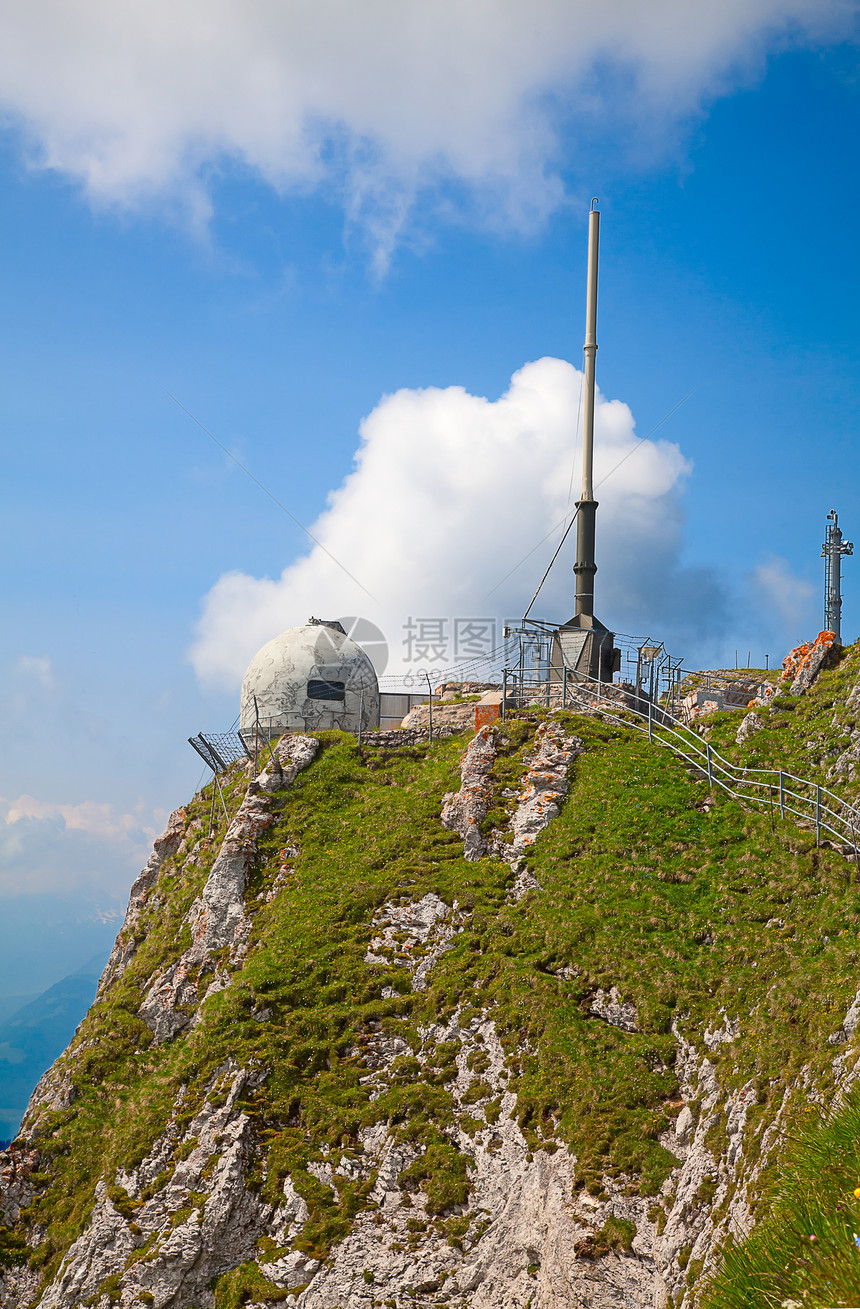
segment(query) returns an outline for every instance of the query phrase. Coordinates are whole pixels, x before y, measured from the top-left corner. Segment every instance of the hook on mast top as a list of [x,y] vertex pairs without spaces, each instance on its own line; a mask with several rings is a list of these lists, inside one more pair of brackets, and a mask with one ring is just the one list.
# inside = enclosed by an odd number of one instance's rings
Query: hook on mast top
[[591,201],[590,210],[594,211],[596,205],[600,203],[598,197],[593,197]]

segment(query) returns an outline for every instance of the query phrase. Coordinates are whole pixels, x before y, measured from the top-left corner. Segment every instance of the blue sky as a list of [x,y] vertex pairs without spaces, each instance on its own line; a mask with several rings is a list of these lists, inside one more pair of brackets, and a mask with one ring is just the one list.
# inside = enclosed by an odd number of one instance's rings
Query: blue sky
[[[694,666],[734,660],[734,648],[773,660],[819,629],[824,515],[835,506],[848,536],[860,534],[858,483],[858,81],[856,5],[766,1],[719,7],[659,0],[653,29],[614,3],[592,30],[580,4],[441,6],[425,47],[369,3],[367,38],[316,30],[315,6],[285,3],[283,29],[263,30],[263,5],[211,5],[211,48],[195,50],[191,0],[175,32],[164,4],[127,6],[128,28],[52,0],[68,51],[11,17],[1,58],[0,244],[5,311],[0,322],[3,601],[0,892],[18,945],[34,924],[28,991],[53,982],[114,934],[132,876],[167,812],[190,796],[200,776],[186,736],[231,722],[243,660],[276,631],[317,612],[366,613],[382,624],[395,651],[409,615],[514,615],[527,602],[554,545],[544,546],[491,597],[490,589],[549,528],[573,457],[577,375],[548,364],[512,377],[535,360],[581,362],[586,217],[591,194],[603,210],[598,371],[605,406],[605,448],[623,452],[690,396],[602,492],[598,611],[609,626],[660,637]],[[172,392],[369,586],[377,607],[353,587],[167,397]],[[37,943],[38,918],[81,928],[80,960]],[[845,564],[845,636],[860,631],[860,560]],[[561,558],[547,612],[567,616],[570,560]],[[272,91],[258,100],[251,69],[271,49]]]

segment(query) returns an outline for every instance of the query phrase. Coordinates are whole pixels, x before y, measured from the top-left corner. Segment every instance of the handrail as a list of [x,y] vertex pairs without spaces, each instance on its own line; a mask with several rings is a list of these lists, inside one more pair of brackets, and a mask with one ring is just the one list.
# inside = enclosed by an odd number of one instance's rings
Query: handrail
[[[860,867],[860,813],[828,788],[784,770],[744,767],[727,760],[688,728],[680,724],[661,706],[649,701],[647,711],[634,704],[614,712],[608,708],[607,684],[587,680],[578,675],[575,683],[564,678],[564,701],[575,707],[576,700],[584,694],[592,701],[587,707],[595,709],[602,717],[646,734],[650,740],[664,746],[706,775],[711,786],[717,785],[735,798],[770,807],[773,814],[775,797],[782,818],[789,814],[814,823],[818,846],[823,831],[848,844]],[[526,692],[528,680],[517,671],[506,670],[505,683]],[[534,678],[534,690],[540,689],[542,699],[548,687],[546,679]],[[787,783],[811,789],[814,794],[806,795],[791,788]],[[752,793],[754,788],[766,791],[766,796]],[[833,801],[839,807],[835,810],[825,800]],[[629,714],[642,721],[630,721]],[[797,808],[793,801],[806,808]]]

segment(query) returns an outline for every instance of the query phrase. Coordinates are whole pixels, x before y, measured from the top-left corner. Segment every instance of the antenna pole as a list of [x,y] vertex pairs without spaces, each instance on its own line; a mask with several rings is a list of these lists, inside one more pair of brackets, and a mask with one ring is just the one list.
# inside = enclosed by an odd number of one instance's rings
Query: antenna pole
[[835,510],[831,510],[827,517],[828,523],[825,542],[822,547],[822,555],[825,559],[825,630],[833,632],[837,642],[841,644],[841,613],[842,607],[841,584],[841,558],[853,554],[853,543],[843,541],[843,534],[838,525],[838,517]]
[[576,579],[575,617],[594,618],[595,537],[596,503],[593,494],[593,458],[596,354],[597,350],[597,308],[599,221],[600,215],[593,199],[589,219],[588,263],[586,321],[586,331],[584,347],[584,393],[582,487],[578,508],[576,561],[574,567]]

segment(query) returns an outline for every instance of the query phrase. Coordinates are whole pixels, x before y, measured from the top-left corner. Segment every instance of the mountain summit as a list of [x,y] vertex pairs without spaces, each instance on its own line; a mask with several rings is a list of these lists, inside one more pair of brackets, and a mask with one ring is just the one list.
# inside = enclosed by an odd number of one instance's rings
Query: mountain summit
[[[860,975],[858,866],[851,849],[724,790],[618,713],[528,710],[479,731],[397,746],[332,731],[281,737],[256,777],[249,762],[221,774],[227,812],[209,835],[210,788],[173,814],[131,892],[128,911],[89,1014],[33,1094],[20,1134],[0,1160],[0,1307],[201,1309],[284,1302],[305,1309],[462,1305],[482,1309],[552,1309],[797,1303],[825,1305],[826,1285],[860,1286],[860,1261],[851,1232],[860,1230],[860,1159],[851,1150]],[[860,748],[860,646],[852,646],[792,696],[785,684],[759,706],[705,716],[691,729],[724,756],[750,767],[783,769],[855,799]],[[829,1191],[823,1199],[798,1162],[798,1133]]]

